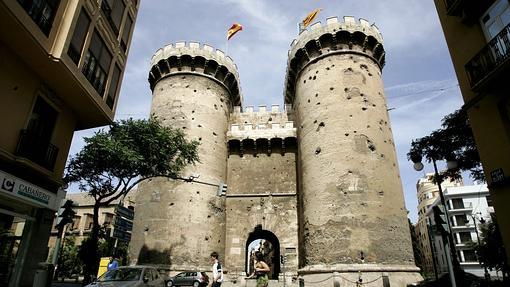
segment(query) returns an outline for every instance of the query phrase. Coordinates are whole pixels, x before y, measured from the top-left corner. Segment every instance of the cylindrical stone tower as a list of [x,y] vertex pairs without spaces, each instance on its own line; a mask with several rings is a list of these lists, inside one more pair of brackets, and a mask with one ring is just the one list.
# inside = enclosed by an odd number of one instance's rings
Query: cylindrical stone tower
[[[346,286],[359,279],[357,271],[361,271],[364,282],[381,278],[383,272],[388,272],[391,286],[401,286],[405,282],[413,282],[419,278],[418,271],[414,264],[412,247],[392,132],[390,127],[381,74],[385,59],[381,36],[377,27],[360,18],[359,22],[351,17],[344,17],[344,23],[335,18],[328,18],[326,24],[317,23],[301,33],[291,46],[287,68],[285,102],[293,106],[298,134],[298,171],[300,199],[300,244],[301,254],[299,271],[306,281],[318,281],[335,272],[340,272],[340,286]],[[382,286],[380,281],[374,282],[375,286]]]
[[[226,183],[227,146],[226,133],[228,126],[228,117],[234,106],[240,105],[241,101],[237,69],[233,61],[222,52],[207,45],[180,42],[173,45],[168,45],[156,52],[152,59],[149,81],[153,95],[151,115],[158,118],[166,125],[183,129],[188,138],[200,141],[199,152],[200,162],[182,172],[182,177],[199,176],[198,181],[214,184]],[[223,258],[225,226],[224,199],[217,196],[217,187],[205,184],[158,178],[144,182],[139,186],[136,207],[133,236],[130,246],[130,257],[139,264],[148,263],[167,264],[174,270],[204,270],[210,268],[209,255],[212,251],[217,251]]]

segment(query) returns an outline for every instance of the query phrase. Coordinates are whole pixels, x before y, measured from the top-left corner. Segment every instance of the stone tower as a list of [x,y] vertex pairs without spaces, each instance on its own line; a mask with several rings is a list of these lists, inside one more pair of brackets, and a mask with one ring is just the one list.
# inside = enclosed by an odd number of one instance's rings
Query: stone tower
[[[226,183],[227,145],[226,136],[229,113],[233,111],[233,106],[241,103],[237,69],[233,61],[222,52],[210,46],[197,43],[168,45],[156,52],[151,61],[151,70],[149,76],[150,87],[153,93],[151,115],[159,118],[166,125],[183,129],[188,138],[200,141],[199,152],[200,162],[182,172],[183,176],[198,175],[200,180],[205,182]],[[209,253],[215,249],[222,255],[224,248],[225,225],[224,198],[217,197],[217,187],[213,186],[158,178],[140,184],[132,241],[130,245],[131,256],[138,259],[138,264],[143,262],[166,264],[177,270],[209,269]]]
[[285,103],[292,105],[298,138],[298,169],[300,204],[300,272],[306,280],[322,279],[326,273],[339,272],[355,280],[357,275],[348,272],[357,271],[365,272],[365,281],[377,278],[382,270],[389,273],[391,282],[408,282],[417,275],[417,269],[414,265],[412,248],[392,132],[390,127],[381,74],[385,58],[382,38],[377,27],[362,19],[358,21],[351,17],[345,17],[342,23],[336,17],[327,19],[326,24],[317,23],[302,33],[290,46],[285,89]]
[[[200,140],[199,155],[201,162],[183,172],[183,176],[200,175],[198,183],[154,178],[139,185],[130,257],[139,264],[146,263],[167,265],[172,272],[199,270],[209,270],[208,254],[212,251],[219,251],[228,284],[251,286],[244,278],[253,271],[253,255],[256,250],[263,252],[270,269],[271,286],[285,279],[287,284],[297,286],[299,278],[315,286],[352,285],[361,278],[369,286],[382,286],[382,282],[389,282],[393,286],[404,286],[421,278],[414,264],[409,230],[381,75],[385,57],[382,38],[377,28],[366,21],[345,17],[343,22],[330,17],[324,25],[317,23],[301,33],[291,46],[285,83],[285,107],[283,111],[277,106],[242,109],[237,68],[229,57],[207,45],[177,43],[158,50],[152,59],[149,81],[153,94],[152,113],[167,125],[183,129],[189,139]],[[216,184],[227,183],[228,190],[225,196],[218,196]]]

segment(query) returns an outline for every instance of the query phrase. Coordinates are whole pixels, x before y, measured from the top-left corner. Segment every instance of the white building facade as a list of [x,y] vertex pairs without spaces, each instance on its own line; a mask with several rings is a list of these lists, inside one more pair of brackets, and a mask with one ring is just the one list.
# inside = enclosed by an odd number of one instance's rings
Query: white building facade
[[[484,277],[484,268],[480,265],[475,251],[471,248],[470,243],[478,241],[479,236],[478,231],[481,223],[491,220],[491,215],[494,211],[487,187],[486,185],[472,185],[468,186],[449,187],[444,190],[444,195],[450,220],[452,234],[458,259],[461,267],[464,271],[480,277]],[[437,266],[438,273],[447,273],[447,264],[442,237],[437,233],[431,232],[433,247],[433,256]],[[427,210],[426,213],[429,223],[434,225],[434,215],[431,207],[441,204],[440,198],[437,198]],[[496,273],[488,270],[491,276],[496,276]]]
[[[432,180],[435,173],[428,173],[421,178],[420,178],[416,184],[418,203],[418,221],[415,226],[416,233],[422,252],[422,267],[425,274],[432,274],[434,271],[434,262],[433,251],[430,240],[427,215],[427,211],[439,196],[439,189],[437,184]],[[450,187],[456,187],[463,186],[462,180],[449,181],[445,179],[441,184],[442,190],[445,190]]]

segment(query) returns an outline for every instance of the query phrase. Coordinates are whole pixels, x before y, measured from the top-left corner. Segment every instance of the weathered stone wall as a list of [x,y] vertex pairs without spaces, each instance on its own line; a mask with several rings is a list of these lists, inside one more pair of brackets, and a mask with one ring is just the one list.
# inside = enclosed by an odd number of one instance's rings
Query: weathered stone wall
[[326,265],[361,263],[361,251],[366,263],[401,265],[414,265],[410,237],[392,134],[383,91],[381,68],[384,63],[384,52],[376,28],[367,25],[366,21],[360,23],[352,22],[350,18],[344,23],[331,23],[322,27],[312,27],[311,32],[303,33],[291,49],[288,68],[286,101],[293,104],[299,141],[299,171],[301,203],[303,207],[301,241],[301,266],[307,269],[319,269]]
[[[288,120],[288,110],[280,111],[278,105],[274,105],[269,109],[262,105],[256,112],[252,107],[248,107],[242,112],[236,107],[230,117],[230,129],[227,135],[229,142],[229,151],[227,176],[228,180],[228,190],[226,204],[226,234],[225,265],[229,271],[232,278],[242,279],[242,272],[247,272],[246,267],[249,254],[248,246],[255,237],[262,236],[272,233],[277,239],[278,254],[273,255],[277,256],[285,254],[288,258],[286,266],[287,272],[297,274],[298,223],[296,163],[296,130],[292,122]],[[270,268],[283,271],[277,263]]]
[[[227,144],[226,138],[228,116],[235,101],[239,100],[239,95],[235,94],[237,85],[237,77],[235,84],[230,80],[233,74],[226,69],[223,61],[229,62],[224,58],[217,58],[218,54],[193,47],[180,46],[180,48],[165,48],[163,54],[167,53],[170,57],[158,56],[161,60],[152,60],[158,64],[151,69],[150,79],[153,97],[151,114],[161,120],[165,125],[183,129],[189,139],[200,141],[199,152],[200,162],[182,172],[182,176],[199,175],[199,181],[216,184],[226,182]],[[217,196],[217,187],[195,183],[163,179],[155,179],[140,184],[134,224],[133,238],[130,247],[131,256],[140,263],[154,263],[170,265],[172,270],[185,270],[210,269],[209,254],[215,250],[223,256],[225,229],[224,199]],[[212,59],[205,60],[200,57],[208,57]]]

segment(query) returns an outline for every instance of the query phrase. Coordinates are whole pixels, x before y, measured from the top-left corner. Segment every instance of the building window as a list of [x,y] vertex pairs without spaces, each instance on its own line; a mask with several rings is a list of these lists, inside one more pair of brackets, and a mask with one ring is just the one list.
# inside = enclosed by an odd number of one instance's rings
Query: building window
[[24,157],[50,170],[53,170],[58,152],[58,148],[52,144],[50,142],[56,124],[58,113],[52,106],[41,97],[38,97],[28,123],[27,129],[21,131],[21,133],[16,152],[17,155]]
[[87,230],[91,230],[93,225],[93,215],[91,214],[87,214],[84,216],[86,216],[84,229]]
[[477,262],[477,258],[474,250],[463,250],[464,258],[464,262]]
[[120,44],[124,52],[126,52],[130,34],[133,22],[133,20],[128,16],[125,23],[123,30],[121,41],[121,43]]
[[459,198],[454,198],[456,199],[452,199],[451,201],[453,208],[451,209],[462,209],[464,208],[464,204],[463,199]]
[[498,0],[483,14],[480,21],[482,26],[483,31],[486,37],[487,41],[489,41],[494,38],[495,38],[498,33],[503,30],[506,26],[510,24],[510,3],[506,0]]
[[78,65],[83,47],[88,30],[91,21],[89,17],[83,8],[81,11],[75,27],[74,33],[71,40],[69,48],[67,53],[76,65]]
[[93,35],[91,41],[90,45],[86,54],[82,71],[86,77],[99,94],[101,96],[104,94],[107,76],[112,58],[112,56],[108,49],[106,45],[96,30]]
[[18,2],[28,14],[45,35],[48,36],[51,29],[55,14],[58,9],[59,3],[60,5],[60,0],[18,0]]
[[125,5],[123,0],[103,0],[101,4],[101,9],[105,15],[111,27],[114,31],[115,34],[118,35],[120,28],[120,26],[124,12],[125,9]]
[[106,103],[112,110],[115,102],[115,97],[117,90],[121,72],[119,66],[115,65],[112,75],[108,92]]
[[471,242],[472,242],[471,232],[459,232],[460,242],[458,243],[465,244]]
[[490,196],[486,196],[487,205],[490,207],[494,206],[493,205],[492,198]]
[[70,229],[75,230],[79,229],[81,218],[81,216],[75,216],[73,219],[72,228]]
[[455,215],[456,223],[457,223],[456,226],[467,226],[469,221],[468,220],[466,215],[464,214],[460,215]]
[[110,213],[104,213],[104,220],[103,225],[109,226],[108,225],[112,224],[113,220],[114,214]]

